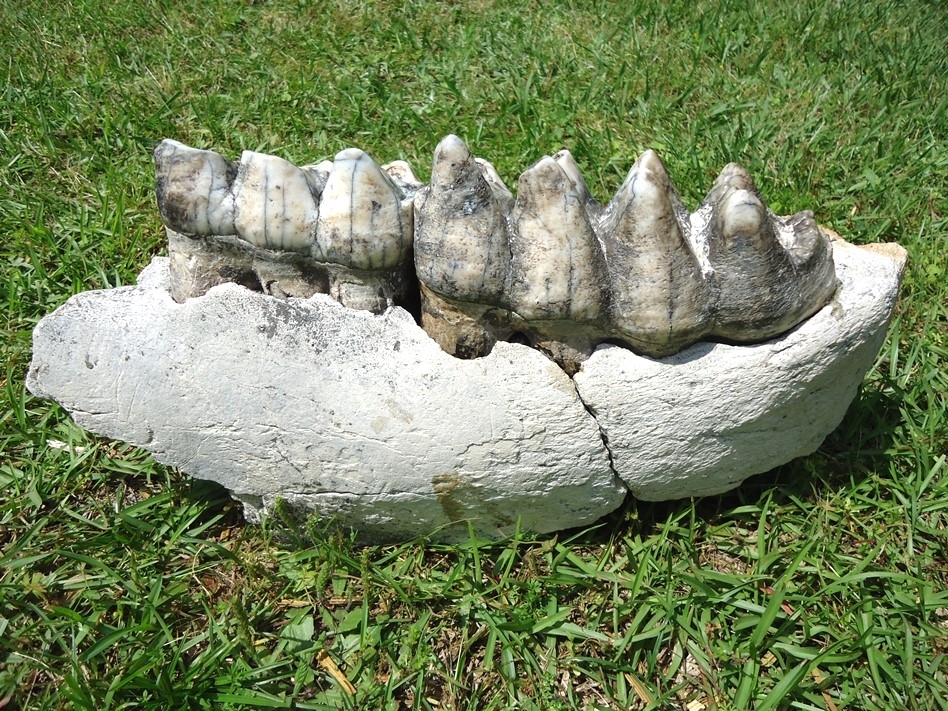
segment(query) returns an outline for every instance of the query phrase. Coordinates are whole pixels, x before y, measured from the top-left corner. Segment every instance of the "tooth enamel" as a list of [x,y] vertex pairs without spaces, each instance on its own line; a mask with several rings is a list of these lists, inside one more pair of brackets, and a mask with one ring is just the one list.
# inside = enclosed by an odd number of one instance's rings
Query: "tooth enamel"
[[524,320],[572,320],[576,322],[596,321],[602,313],[606,288],[606,267],[596,236],[589,222],[585,207],[589,192],[580,193],[574,181],[554,158],[546,157],[520,176],[517,199],[511,217],[512,230],[510,237],[512,255],[509,294],[512,309]]
[[610,317],[619,337],[647,355],[658,356],[668,355],[700,339],[708,331],[707,288],[700,261],[685,236],[690,226],[687,214],[660,158],[652,151],[647,151],[636,161],[613,201],[606,207],[600,227],[600,234],[605,246],[611,287]]
[[411,248],[413,227],[410,201],[404,201],[402,192],[368,155],[357,149],[346,149],[336,156],[322,196],[312,254],[317,260],[332,262],[360,269],[376,269],[394,267],[406,258]]
[[212,151],[195,149],[173,140],[164,139],[154,151],[157,181],[157,194],[160,214],[165,225],[179,232],[197,236],[234,233],[234,207],[232,185],[237,174],[237,164]]
[[418,179],[409,163],[402,160],[396,160],[382,166],[382,169],[402,192],[405,197],[413,197],[418,190],[424,187],[423,182]]
[[506,215],[512,207],[514,200],[512,193],[506,186],[493,165],[489,162],[476,156],[474,160],[491,189],[495,198],[501,206],[501,208]]
[[313,240],[318,210],[318,187],[305,171],[278,156],[243,151],[234,185],[235,214],[234,225],[237,234],[252,245],[263,248],[307,253]]
[[580,195],[592,223],[595,224],[601,219],[603,206],[593,198],[585,180],[575,159],[569,150],[564,149],[555,154],[553,158],[566,174],[573,185],[576,192]]
[[443,296],[465,302],[500,304],[505,300],[504,288],[510,256],[504,207],[495,193],[503,186],[498,178],[484,176],[493,171],[476,162],[468,147],[457,137],[452,135],[443,139],[436,148],[430,186],[418,192],[415,198],[415,261],[418,278],[426,287]]
[[[344,150],[332,161],[299,167],[274,156],[245,152],[238,166],[219,155],[166,140],[155,151],[159,208],[168,230],[174,297],[183,300],[228,279],[280,296],[302,296],[321,291],[354,308],[382,311],[393,303],[416,303],[420,292],[422,325],[447,352],[463,357],[487,355],[497,340],[523,339],[547,353],[571,374],[603,340],[620,340],[646,356],[665,357],[707,336],[742,342],[763,340],[787,331],[824,306],[838,287],[829,239],[808,212],[778,218],[765,206],[748,171],[733,162],[722,170],[701,206],[692,214],[684,207],[661,159],[652,150],[643,153],[606,209],[593,198],[574,158],[567,149],[543,159],[521,175],[516,201],[490,162],[474,156],[460,137],[449,135],[437,146],[429,186],[425,187],[405,160],[380,166],[359,149]],[[410,273],[413,246],[415,274]]]
[[722,173],[705,202],[712,212],[708,241],[709,257],[713,270],[711,306],[714,318],[713,335],[740,342],[762,340],[782,333],[823,306],[835,290],[836,280],[828,240],[806,214],[800,214],[783,221],[773,215],[762,202],[746,172],[732,164]]

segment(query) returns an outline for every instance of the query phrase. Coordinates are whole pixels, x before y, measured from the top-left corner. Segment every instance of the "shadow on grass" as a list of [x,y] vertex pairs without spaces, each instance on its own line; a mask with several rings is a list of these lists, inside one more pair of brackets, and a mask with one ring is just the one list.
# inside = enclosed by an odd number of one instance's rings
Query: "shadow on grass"
[[592,527],[561,532],[558,537],[589,545],[602,545],[611,539],[633,535],[650,535],[670,521],[692,514],[698,523],[706,523],[730,516],[737,510],[755,506],[769,490],[773,504],[778,506],[795,500],[811,500],[819,493],[832,494],[855,484],[876,472],[887,471],[893,466],[891,449],[904,422],[900,408],[905,398],[898,387],[887,379],[871,388],[863,388],[848,410],[842,422],[824,441],[817,451],[769,471],[750,477],[735,489],[719,495],[700,498],[652,502],[638,500],[630,495],[620,508],[604,517]]

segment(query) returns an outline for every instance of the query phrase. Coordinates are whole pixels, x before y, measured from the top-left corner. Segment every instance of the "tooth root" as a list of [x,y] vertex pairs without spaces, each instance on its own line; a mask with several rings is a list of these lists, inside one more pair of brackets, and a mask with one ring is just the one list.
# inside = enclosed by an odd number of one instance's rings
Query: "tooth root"
[[585,207],[588,190],[584,195],[558,161],[547,156],[520,176],[517,200],[510,219],[514,227],[511,233],[512,260],[510,282],[511,308],[525,320],[571,320],[577,322],[588,322],[598,320],[604,311],[604,295],[607,291],[606,266],[598,240],[589,222]]
[[495,193],[503,187],[498,177],[495,186],[490,185],[495,179],[485,177],[483,165],[476,161],[465,143],[458,137],[449,135],[440,142],[435,152],[430,185],[417,194],[415,200],[415,262],[418,278],[430,290],[455,300],[484,304],[501,305],[504,299],[504,285],[509,262],[509,251],[504,206]]
[[362,151],[354,148],[342,151],[335,158],[321,199],[313,256],[320,261],[332,262],[359,269],[393,268],[408,257],[412,243],[413,220],[410,201],[405,200],[401,191],[371,158]]
[[154,151],[157,180],[157,197],[160,214],[165,225],[174,231],[195,236],[232,235],[235,231],[232,186],[237,174],[237,164],[212,151],[195,149],[173,140],[164,139]]
[[318,208],[314,182],[304,170],[277,156],[243,151],[234,185],[236,234],[255,246],[270,249],[308,253],[313,239]]
[[706,335],[708,326],[707,289],[701,264],[686,236],[688,231],[685,210],[662,161],[654,151],[648,150],[636,161],[612,202],[606,207],[600,227],[600,234],[605,247],[611,287],[610,317],[618,336],[638,350],[652,356],[667,356]]
[[829,241],[818,229],[810,216],[802,214],[783,221],[773,215],[764,205],[745,171],[732,169],[729,175],[719,178],[705,202],[711,212],[708,239],[709,260],[713,270],[711,306],[714,320],[713,335],[740,342],[766,339],[784,332],[821,308],[837,288]]

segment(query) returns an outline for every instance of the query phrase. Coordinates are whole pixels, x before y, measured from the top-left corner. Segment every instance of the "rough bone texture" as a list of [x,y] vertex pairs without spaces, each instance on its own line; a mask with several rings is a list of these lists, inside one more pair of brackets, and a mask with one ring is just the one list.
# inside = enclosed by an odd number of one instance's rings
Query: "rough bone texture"
[[363,541],[396,540],[430,533],[447,541],[467,536],[468,521],[483,535],[505,534],[518,525],[541,532],[586,524],[620,505],[627,487],[638,497],[652,500],[713,494],[729,489],[747,477],[814,450],[842,418],[882,342],[898,289],[906,252],[894,244],[861,249],[839,241],[831,245],[841,285],[832,301],[806,322],[778,338],[751,347],[702,343],[659,361],[616,347],[600,347],[572,380],[533,348],[500,342],[488,357],[467,361],[449,357],[398,307],[377,315],[344,308],[325,296],[280,300],[226,283],[182,304],[171,299],[168,260],[156,258],[136,286],[79,294],[41,321],[34,333],[34,354],[26,385],[35,395],[58,400],[88,430],[146,447],[161,461],[223,484],[243,503],[250,520],[265,514],[278,499],[343,528],[355,528]]

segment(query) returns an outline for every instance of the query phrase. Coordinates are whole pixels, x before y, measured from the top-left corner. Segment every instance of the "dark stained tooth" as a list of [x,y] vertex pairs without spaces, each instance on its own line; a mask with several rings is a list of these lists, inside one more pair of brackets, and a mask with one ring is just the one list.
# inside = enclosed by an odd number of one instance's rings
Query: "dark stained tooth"
[[438,294],[460,301],[498,305],[505,301],[504,289],[510,257],[507,233],[505,205],[497,197],[489,180],[465,143],[458,136],[449,135],[440,142],[435,152],[430,185],[415,195],[415,263],[417,275],[422,284]]
[[160,214],[165,225],[180,233],[197,236],[224,235],[234,235],[234,202],[232,186],[237,174],[237,164],[212,151],[195,149],[173,140],[164,139],[153,153],[156,168],[157,198]]
[[710,212],[707,227],[708,258],[713,271],[710,303],[714,321],[712,335],[739,342],[764,340],[784,332],[823,306],[830,299],[836,288],[835,272],[828,239],[805,214],[784,221],[772,214],[762,202],[746,172],[732,164],[719,177],[704,204]]

